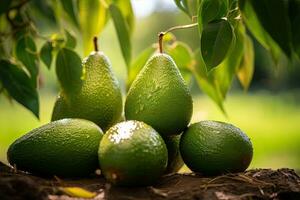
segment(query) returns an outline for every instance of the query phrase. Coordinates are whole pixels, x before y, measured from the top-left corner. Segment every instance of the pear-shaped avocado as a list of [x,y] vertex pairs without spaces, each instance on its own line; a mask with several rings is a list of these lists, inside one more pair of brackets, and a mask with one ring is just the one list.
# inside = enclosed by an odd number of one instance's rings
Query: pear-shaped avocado
[[175,63],[171,57],[163,53],[157,53],[151,57],[133,82],[127,96],[125,106],[125,117],[129,120],[137,120],[142,121],[150,125],[164,136],[178,134],[185,130],[190,121],[192,115],[193,105],[191,94],[180,73]]
[[113,73],[111,68],[111,64],[107,56],[105,56],[103,52],[97,51],[97,48],[95,44],[95,50],[86,58],[82,61],[82,84],[72,93],[65,93],[63,90],[59,95],[55,104],[52,116],[52,121],[65,118],[83,118],[92,121],[101,127],[104,131],[106,130],[120,119],[122,111],[122,97],[120,88],[118,82]]

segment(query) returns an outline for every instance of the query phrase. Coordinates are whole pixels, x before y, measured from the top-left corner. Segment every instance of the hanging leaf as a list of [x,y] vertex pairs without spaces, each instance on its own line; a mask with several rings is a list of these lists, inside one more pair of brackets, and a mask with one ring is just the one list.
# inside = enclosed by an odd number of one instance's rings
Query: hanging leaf
[[276,65],[279,61],[280,55],[281,55],[281,51],[278,45],[274,41],[269,34],[265,31],[263,27],[259,21],[255,12],[249,0],[240,0],[239,3],[239,7],[242,12],[242,16],[243,20],[246,24],[248,29],[250,30],[253,35],[259,42],[261,44],[268,50],[269,50]]
[[147,61],[150,57],[155,51],[155,50],[156,49],[151,46],[141,52],[132,63],[129,68],[127,81],[126,84],[126,88],[129,89],[129,88],[136,77],[140,71],[146,63]]
[[226,16],[228,8],[227,1],[221,0],[202,0],[199,7],[198,16],[198,27],[200,35],[202,35],[202,33],[204,26],[211,22],[215,20],[218,20],[225,16]]
[[60,187],[60,190],[68,195],[72,197],[82,198],[86,198],[89,199],[93,198],[97,196],[97,193],[91,192],[85,189],[78,187]]
[[244,40],[244,54],[240,65],[238,71],[237,75],[240,82],[244,89],[244,90],[248,90],[250,84],[253,76],[254,70],[254,49],[252,41],[250,37],[248,36],[246,36]]
[[79,0],[78,3],[79,15],[79,20],[82,34],[84,50],[84,54],[85,56],[89,54],[93,49],[93,38],[94,36],[98,36],[103,29],[107,21],[107,12],[103,4],[101,4],[100,0]]
[[242,23],[240,23],[240,24],[235,30],[235,41],[232,48],[223,62],[214,69],[209,75],[214,81],[218,86],[224,99],[225,99],[228,92],[232,84],[232,81],[234,76],[240,65],[244,52],[244,47],[245,29]]
[[33,85],[36,86],[37,82],[38,68],[38,59],[36,46],[32,37],[27,35],[22,37],[17,41],[16,48],[16,54],[17,58],[21,61],[29,72],[32,80]]
[[61,85],[63,91],[67,93],[74,93],[80,86],[82,82],[81,78],[82,74],[82,69],[81,60],[77,53],[72,50],[66,48],[62,48],[58,53],[56,60],[56,73],[59,81]]
[[6,60],[0,60],[0,79],[4,87],[8,92],[11,97],[31,111],[38,119],[39,117],[39,102],[38,95],[36,90],[33,86],[30,78],[22,69],[17,66]]
[[65,46],[71,49],[74,49],[76,46],[76,39],[69,31],[65,30],[66,40],[66,42]]
[[289,19],[288,14],[288,1],[284,1],[282,0],[278,1],[270,0],[259,0],[261,1],[252,0],[251,2],[260,22],[273,39],[280,47],[286,54],[289,57],[291,57],[292,47],[291,28]]
[[292,51],[292,46],[291,29],[288,12],[288,1],[284,1],[262,0],[258,1],[254,0],[244,0],[240,3],[243,7],[246,1],[252,5],[253,10],[256,14],[257,18],[265,30],[279,46],[288,57],[291,57]]
[[193,74],[195,77],[198,84],[198,85],[202,91],[210,97],[218,106],[223,113],[226,114],[223,103],[224,99],[219,87],[211,76],[209,77],[206,72],[206,67],[204,62],[202,58],[200,49],[199,49],[194,52],[195,65],[192,69]]
[[70,18],[73,23],[75,26],[79,27],[79,25],[77,17],[77,2],[73,0],[64,0],[60,1],[62,4],[64,10]]
[[109,6],[109,10],[114,23],[115,28],[117,33],[118,38],[122,53],[124,59],[127,66],[128,67],[129,67],[131,60],[131,45],[130,38],[129,34],[128,27],[122,14],[120,10],[116,5],[112,4]]
[[187,0],[174,0],[174,1],[178,8],[184,12],[188,15],[189,15],[189,13],[187,5]]
[[50,41],[47,41],[42,47],[40,53],[40,57],[43,63],[46,65],[48,69],[50,69],[53,57],[52,53],[53,49],[52,44]]
[[179,69],[189,69],[189,67],[191,64],[193,60],[193,55],[192,51],[188,45],[182,42],[177,41],[175,42],[174,42],[170,45],[166,45],[166,51],[174,60]]
[[131,2],[130,0],[112,0],[114,4],[115,5],[119,8],[125,20],[128,27],[128,28],[130,35],[133,31],[135,20],[134,14]]
[[175,3],[177,7],[192,18],[193,16],[197,15],[197,9],[199,6],[199,1],[197,0],[174,0]]
[[221,63],[225,58],[231,46],[234,37],[232,28],[228,21],[227,21],[223,19],[221,20],[215,21],[208,24],[204,27],[201,38],[201,53],[204,61],[206,65],[208,71],[209,71]]
[[44,22],[42,23],[37,23],[35,24],[39,30],[39,26],[42,26],[44,29],[44,25],[47,24],[47,26],[55,28],[57,28],[57,20],[55,16],[55,13],[53,4],[55,4],[55,2],[53,1],[49,1],[33,0],[28,1],[31,13],[35,13],[29,16],[33,18],[33,21],[40,22]]
[[196,17],[197,17],[198,10],[200,2],[199,0],[187,0],[187,4],[186,2],[188,8],[189,14],[191,18]]

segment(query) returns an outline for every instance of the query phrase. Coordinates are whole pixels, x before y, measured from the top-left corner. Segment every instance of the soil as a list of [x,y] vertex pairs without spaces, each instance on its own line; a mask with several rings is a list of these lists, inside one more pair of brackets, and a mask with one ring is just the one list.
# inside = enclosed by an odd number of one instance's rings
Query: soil
[[133,200],[142,199],[149,200],[153,199],[158,200],[167,200],[171,199],[184,200],[192,199],[195,200],[252,200],[256,199],[289,200],[300,200],[300,178],[293,169],[280,169],[276,170],[266,169],[256,169],[234,174],[226,174],[221,176],[211,177],[205,177],[198,174],[171,174],[163,176],[156,185],[148,187],[133,188],[115,187],[105,181],[103,177],[96,175],[87,179],[62,179],[58,177],[51,178],[39,177],[22,172],[17,172],[12,168],[0,163],[0,200],[42,200],[46,199],[53,200],[77,200],[82,198],[68,196],[62,192],[61,187],[80,187],[98,194],[92,199],[97,200],[107,199],[110,200]]

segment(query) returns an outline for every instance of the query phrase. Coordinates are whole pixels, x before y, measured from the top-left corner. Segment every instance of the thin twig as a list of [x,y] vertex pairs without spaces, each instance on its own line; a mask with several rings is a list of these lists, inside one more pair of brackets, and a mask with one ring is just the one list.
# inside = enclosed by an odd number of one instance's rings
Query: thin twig
[[162,53],[163,53],[163,47],[162,49],[163,43],[163,39],[164,35],[170,32],[181,29],[185,29],[194,27],[198,26],[198,23],[191,23],[193,24],[181,25],[172,27],[163,32],[161,32],[158,34],[159,38],[159,42],[158,40],[159,46],[159,52]]
[[175,30],[183,29],[192,28],[198,26],[198,23],[191,23],[193,24],[181,25],[172,27],[163,32],[160,32],[165,35],[166,34],[169,32],[171,32]]

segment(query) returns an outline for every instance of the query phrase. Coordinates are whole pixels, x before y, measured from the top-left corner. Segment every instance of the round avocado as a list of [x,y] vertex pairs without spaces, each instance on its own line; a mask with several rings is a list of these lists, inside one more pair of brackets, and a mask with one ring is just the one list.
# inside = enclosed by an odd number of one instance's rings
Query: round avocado
[[201,121],[201,122],[193,124],[182,135],[180,142],[180,152],[185,163],[192,171],[201,173],[205,175],[218,175],[229,172],[241,172],[247,169],[252,159],[253,151],[252,143],[245,133],[242,132],[239,128],[227,123],[215,121]]
[[107,131],[100,143],[99,152],[99,161],[101,170],[107,180],[113,184],[125,186],[141,186],[153,184],[164,172],[166,170],[168,159],[168,152],[165,144],[161,136],[150,126],[142,122],[131,120],[133,121],[126,121],[116,124]]
[[23,136],[10,145],[7,154],[8,160],[10,164],[18,169],[36,174],[51,176],[55,175],[63,177],[77,177],[86,176],[92,173],[99,167],[98,160],[98,150],[100,141],[103,135],[102,130],[94,123],[86,120],[78,119],[63,119],[49,123],[33,130]]

